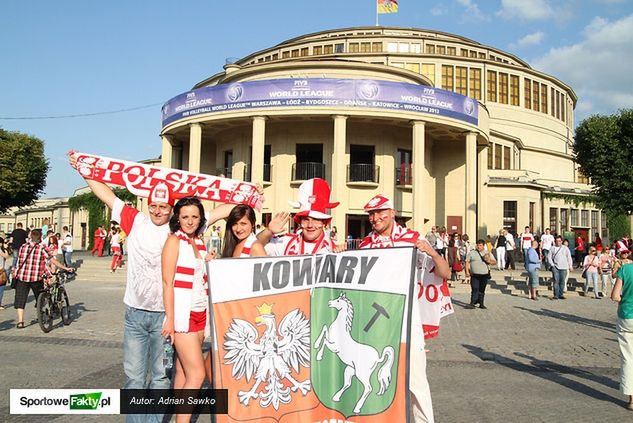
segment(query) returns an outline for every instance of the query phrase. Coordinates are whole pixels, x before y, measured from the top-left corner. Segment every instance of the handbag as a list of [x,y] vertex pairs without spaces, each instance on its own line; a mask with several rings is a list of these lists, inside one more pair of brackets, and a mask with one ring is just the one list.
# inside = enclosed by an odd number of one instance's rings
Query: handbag
[[455,260],[452,265],[452,270],[456,272],[461,272],[463,269],[461,262],[462,261],[456,260]]
[[0,286],[2,286],[6,285],[7,281],[7,276],[6,271],[3,270],[5,269],[0,269]]

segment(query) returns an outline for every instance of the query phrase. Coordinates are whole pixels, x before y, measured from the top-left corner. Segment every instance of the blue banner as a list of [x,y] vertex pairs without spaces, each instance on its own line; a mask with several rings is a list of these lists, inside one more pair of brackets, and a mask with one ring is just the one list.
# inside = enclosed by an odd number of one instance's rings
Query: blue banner
[[244,109],[299,107],[356,108],[370,108],[444,116],[477,125],[478,121],[478,103],[469,97],[432,87],[412,84],[372,80],[313,78],[306,79],[286,79],[251,81],[205,87],[181,94],[168,101],[162,108],[162,124],[165,126],[180,119],[201,115]]

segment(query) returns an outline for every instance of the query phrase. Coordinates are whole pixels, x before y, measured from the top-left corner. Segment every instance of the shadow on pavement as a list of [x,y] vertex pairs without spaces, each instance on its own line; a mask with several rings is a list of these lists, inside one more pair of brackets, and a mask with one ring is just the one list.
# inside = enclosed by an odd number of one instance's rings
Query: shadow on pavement
[[549,317],[574,323],[594,328],[603,329],[615,333],[616,327],[614,323],[607,322],[591,319],[576,315],[544,309],[538,310],[531,309],[519,306],[513,306],[515,308],[541,316]]
[[597,383],[616,390],[618,389],[618,382],[607,377],[594,374],[588,371],[570,367],[549,361],[542,361],[526,354],[515,352],[514,355],[531,360],[531,363],[527,364],[518,361],[512,358],[488,351],[476,346],[466,344],[462,344],[469,352],[484,361],[491,361],[511,369],[538,377],[558,384],[576,392],[584,394],[592,398],[617,404],[622,406],[623,400],[612,396],[606,393],[574,380],[565,375],[571,375]]

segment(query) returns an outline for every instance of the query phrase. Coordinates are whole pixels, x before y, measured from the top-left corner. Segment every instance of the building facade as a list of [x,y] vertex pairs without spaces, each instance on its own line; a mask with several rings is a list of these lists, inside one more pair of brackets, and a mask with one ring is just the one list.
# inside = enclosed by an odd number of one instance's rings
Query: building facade
[[302,180],[320,176],[330,182],[333,199],[342,204],[331,212],[339,233],[362,237],[369,231],[362,205],[379,192],[394,199],[398,213],[408,226],[424,232],[434,225],[446,226],[448,231],[480,236],[497,233],[501,227],[520,233],[526,224],[538,232],[547,227],[558,233],[573,230],[607,235],[605,215],[590,203],[581,204],[574,199],[587,199],[591,187],[578,171],[572,155],[574,110],[577,98],[572,88],[552,75],[545,74],[513,55],[457,35],[419,29],[380,27],[357,27],[304,35],[257,52],[224,66],[224,70],[196,84],[192,89],[168,101],[162,109],[162,166],[265,183],[264,221],[272,213],[288,209]]

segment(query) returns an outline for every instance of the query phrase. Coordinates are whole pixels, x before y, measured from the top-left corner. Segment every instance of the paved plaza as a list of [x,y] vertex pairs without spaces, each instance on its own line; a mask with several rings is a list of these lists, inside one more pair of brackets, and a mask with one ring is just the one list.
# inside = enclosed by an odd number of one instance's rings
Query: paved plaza
[[[428,371],[437,422],[602,422],[621,422],[633,417],[623,406],[625,398],[618,392],[619,352],[615,332],[616,305],[607,299],[598,300],[578,294],[578,284],[565,300],[554,301],[544,297],[537,301],[528,300],[522,290],[525,277],[516,272],[492,272],[494,281],[486,298],[487,310],[470,310],[463,307],[469,300],[469,285],[457,284],[453,290],[455,313],[443,320],[440,337],[428,343]],[[122,416],[9,416],[9,388],[121,388],[124,381],[122,366],[122,342],[124,275],[94,271],[98,268],[108,269],[109,258],[93,259],[80,254],[76,257],[83,262],[78,278],[67,285],[74,313],[74,323],[64,328],[58,319],[52,332],[44,334],[37,325],[33,300],[28,304],[25,312],[27,327],[22,330],[15,329],[15,311],[10,307],[0,313],[0,383],[2,387],[0,398],[0,421],[15,422],[73,421],[122,421]],[[3,304],[12,304],[13,290],[6,290]],[[208,421],[205,416],[197,421]],[[542,289],[541,295],[550,294]],[[579,273],[569,279],[579,278]]]

